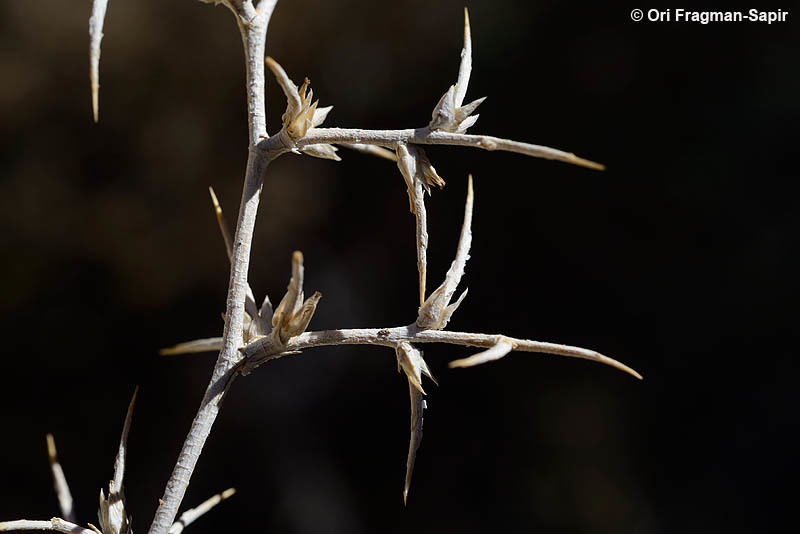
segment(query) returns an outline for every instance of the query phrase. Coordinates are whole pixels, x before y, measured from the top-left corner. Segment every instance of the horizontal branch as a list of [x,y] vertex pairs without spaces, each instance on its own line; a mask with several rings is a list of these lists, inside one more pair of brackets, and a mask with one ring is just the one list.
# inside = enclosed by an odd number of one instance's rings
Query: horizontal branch
[[242,368],[242,374],[247,374],[260,364],[288,353],[319,346],[352,345],[375,345],[393,347],[404,341],[414,343],[443,343],[485,348],[495,347],[500,341],[510,343],[514,351],[542,353],[585,359],[608,365],[640,379],[641,375],[626,365],[592,350],[566,345],[512,338],[506,336],[434,330],[422,330],[415,324],[407,326],[377,329],[347,329],[306,332],[291,339],[283,346],[278,346],[268,337],[257,340],[240,349],[246,359]]
[[0,532],[15,531],[48,530],[61,532],[69,534],[97,534],[94,531],[80,527],[80,526],[59,518],[53,518],[48,521],[41,521],[21,520],[5,522],[0,522]]
[[606,168],[601,164],[578,157],[571,153],[544,146],[520,142],[491,136],[454,133],[442,131],[433,131],[427,128],[392,130],[377,130],[330,128],[311,128],[304,137],[296,141],[296,147],[281,147],[282,139],[277,134],[260,142],[258,148],[267,151],[284,151],[313,144],[362,144],[395,147],[400,144],[417,144],[463,146],[478,148],[491,151],[498,150],[569,163],[597,170]]

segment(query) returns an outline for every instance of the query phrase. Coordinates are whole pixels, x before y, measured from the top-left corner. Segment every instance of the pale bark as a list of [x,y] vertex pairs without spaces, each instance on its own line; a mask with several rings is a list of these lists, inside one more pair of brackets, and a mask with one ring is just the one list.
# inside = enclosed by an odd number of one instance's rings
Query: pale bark
[[246,60],[246,83],[250,148],[242,196],[234,239],[222,345],[212,376],[171,475],[168,481],[149,531],[150,534],[167,534],[174,521],[203,447],[218,413],[220,403],[235,374],[234,370],[241,359],[239,348],[242,344],[250,251],[262,186],[263,176],[272,157],[252,147],[267,134],[264,89],[264,65],[266,32],[276,0],[261,0],[255,7],[250,0],[230,3],[240,29]]
[[[579,157],[574,154],[545,146],[516,141],[485,135],[477,135],[436,131],[425,127],[395,130],[376,130],[333,128],[311,128],[304,137],[295,143],[295,147],[299,149],[306,145],[323,143],[330,144],[366,144],[393,148],[400,144],[444,145],[473,147],[491,151],[500,150],[535,157],[559,161],[597,170],[605,170],[604,165]],[[257,148],[263,152],[280,154],[289,151],[293,148],[277,135],[261,141]]]
[[458,332],[438,330],[422,330],[415,323],[407,326],[389,328],[345,329],[306,332],[289,340],[287,344],[282,346],[275,343],[268,337],[257,340],[244,347],[241,352],[246,359],[242,366],[242,374],[247,374],[259,365],[274,358],[313,347],[343,345],[371,345],[393,347],[404,341],[412,343],[442,343],[484,348],[492,348],[501,341],[510,343],[515,351],[548,354],[584,359],[608,365],[640,379],[643,377],[634,370],[618,361],[592,350],[567,345],[479,333]]
[[63,519],[57,518],[53,518],[48,521],[16,520],[17,521],[0,522],[0,532],[15,531],[47,530],[52,531],[56,531],[69,534],[97,534],[95,531],[84,528]]

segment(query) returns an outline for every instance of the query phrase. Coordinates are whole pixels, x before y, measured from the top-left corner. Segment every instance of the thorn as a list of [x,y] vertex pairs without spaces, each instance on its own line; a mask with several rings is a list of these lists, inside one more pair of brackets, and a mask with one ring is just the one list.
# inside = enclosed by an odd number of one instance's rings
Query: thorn
[[57,462],[57,453],[54,441],[54,437],[51,433],[47,433],[46,437],[48,452],[48,456],[51,463]]
[[579,157],[572,153],[569,153],[568,158],[568,162],[572,163],[576,165],[595,170],[602,171],[606,170],[606,166],[602,164],[589,160]]
[[101,52],[101,42],[103,35],[103,28],[107,7],[108,0],[93,0],[89,23],[90,45],[89,49],[90,63],[90,80],[93,118],[95,124],[99,122],[99,64]]
[[465,6],[464,11],[464,20],[463,47],[461,53],[461,60],[458,73],[456,87],[455,99],[454,101],[456,108],[460,107],[463,103],[468,88],[469,80],[472,68],[472,52],[471,31],[468,10]]
[[91,87],[92,97],[93,120],[96,125],[99,121],[99,85],[93,78],[92,83],[92,89]]
[[208,187],[210,195],[212,199],[212,203],[216,213],[221,215],[222,211],[216,195],[214,190],[212,186]]
[[513,343],[509,340],[501,338],[495,345],[481,352],[470,357],[449,362],[448,367],[453,368],[459,368],[476,366],[487,362],[497,360],[503,357],[513,350]]
[[221,234],[226,248],[226,252],[230,261],[232,261],[233,249],[232,238],[225,219],[224,214],[214,190],[212,186],[209,186],[209,191],[212,201],[213,207]]

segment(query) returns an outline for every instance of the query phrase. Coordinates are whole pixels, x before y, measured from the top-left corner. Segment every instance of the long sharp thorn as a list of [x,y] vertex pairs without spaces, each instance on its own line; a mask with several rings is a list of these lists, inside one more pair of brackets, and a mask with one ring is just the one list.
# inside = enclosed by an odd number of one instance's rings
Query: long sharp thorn
[[54,486],[63,518],[68,521],[75,522],[73,507],[73,499],[65,476],[62,468],[58,460],[56,448],[53,435],[48,433],[46,437],[49,461],[54,481]]
[[[213,188],[209,185],[209,191],[218,224],[226,249],[229,262],[232,262],[233,254],[233,246],[232,244],[233,238],[226,221],[223,211]],[[258,320],[258,308],[256,304],[254,295],[249,284],[246,289],[247,293],[245,302],[246,312],[250,315],[252,320]]]
[[231,234],[229,230],[221,207],[213,187],[209,186],[209,191],[219,228],[223,238],[229,260],[232,261],[233,251]]
[[218,351],[222,348],[222,337],[217,337],[215,338],[207,338],[195,340],[178,344],[172,347],[164,348],[159,351],[159,355],[173,355],[197,353],[205,352]]
[[472,48],[468,9],[464,7],[464,45],[461,54],[461,59],[456,86],[455,103],[457,108],[461,106],[465,98],[469,81],[472,65]]
[[91,15],[89,21],[90,45],[90,79],[93,115],[93,119],[96,124],[99,120],[99,65],[101,49],[101,42],[103,35],[103,28],[107,7],[108,0],[94,0],[92,6]]
[[121,491],[124,475],[125,465],[127,453],[127,441],[132,418],[132,414],[138,391],[138,385],[136,387],[128,407],[122,432],[118,451],[114,467],[114,475],[113,484],[117,491]]
[[416,454],[421,442],[423,426],[423,413],[425,406],[425,401],[422,393],[416,389],[409,379],[409,386],[411,409],[411,427],[409,448],[407,462],[406,474],[403,493],[404,505],[406,505],[412,476],[416,458]]

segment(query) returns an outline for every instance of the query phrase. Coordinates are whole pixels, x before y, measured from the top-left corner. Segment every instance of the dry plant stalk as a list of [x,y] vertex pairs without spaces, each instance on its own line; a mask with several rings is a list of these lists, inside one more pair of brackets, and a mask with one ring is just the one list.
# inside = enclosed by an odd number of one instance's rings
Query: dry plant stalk
[[[198,413],[193,421],[148,533],[153,534],[177,534],[202,514],[235,492],[231,488],[175,519],[201,451],[218,412],[221,400],[235,379],[272,360],[318,346],[359,344],[386,347],[395,351],[398,370],[406,375],[410,399],[410,439],[402,498],[407,501],[416,455],[421,442],[424,401],[423,374],[436,383],[417,345],[421,343],[445,343],[485,349],[477,354],[450,362],[450,368],[469,367],[500,359],[512,351],[533,352],[580,358],[603,363],[641,379],[636,370],[590,349],[481,333],[446,331],[447,323],[468,294],[466,289],[452,302],[469,257],[474,199],[472,175],[468,179],[463,225],[453,261],[441,284],[430,295],[426,295],[428,233],[425,194],[445,185],[421,145],[449,145],[508,151],[602,170],[604,166],[557,149],[484,135],[466,134],[478,119],[474,112],[486,97],[464,104],[472,68],[472,45],[469,18],[465,8],[463,46],[456,82],[439,98],[425,127],[394,130],[320,128],[333,106],[319,107],[307,78],[299,88],[275,59],[265,56],[266,31],[277,0],[200,0],[206,3],[222,4],[233,13],[242,37],[246,63],[249,140],[249,156],[235,233],[231,236],[218,199],[210,187],[212,202],[231,267],[223,336],[194,340],[161,351],[162,355],[220,351]],[[409,325],[384,328],[344,329],[306,332],[321,297],[318,291],[306,300],[303,288],[303,255],[298,251],[293,254],[290,280],[285,294],[274,312],[268,296],[259,307],[247,280],[253,230],[265,172],[271,161],[288,152],[339,161],[338,145],[395,162],[403,178],[415,221],[419,298],[416,320]],[[90,534],[130,534],[130,512],[126,509],[122,485],[134,394],[126,416],[108,497],[100,493],[99,528],[89,524],[91,531],[73,523],[71,494],[57,458],[52,437],[48,435],[48,450],[63,520],[0,522],[0,531],[33,529]],[[90,22],[90,75],[94,120],[98,120],[98,102],[100,42],[107,0],[94,0]],[[272,135],[267,133],[264,96],[265,66],[273,73],[287,100],[281,129]]]

